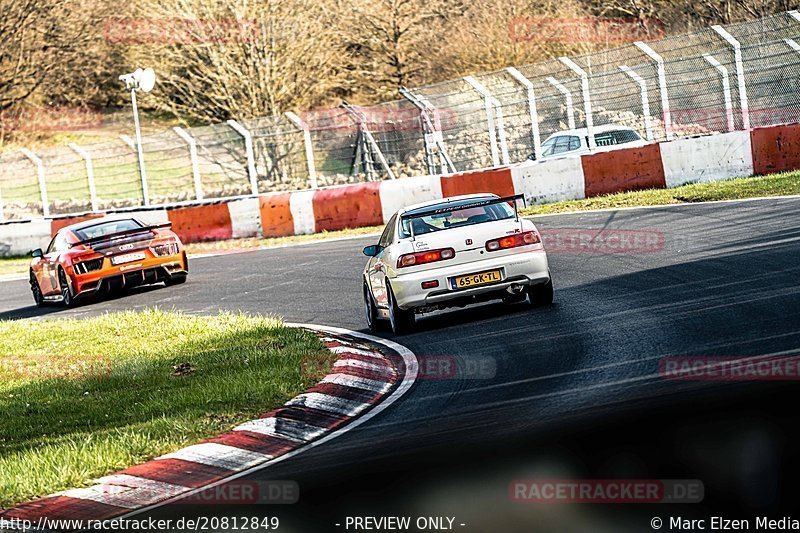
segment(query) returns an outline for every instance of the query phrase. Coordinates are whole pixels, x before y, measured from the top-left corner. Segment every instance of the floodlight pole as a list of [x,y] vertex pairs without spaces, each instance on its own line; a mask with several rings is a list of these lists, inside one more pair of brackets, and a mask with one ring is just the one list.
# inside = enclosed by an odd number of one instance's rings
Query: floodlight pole
[[143,206],[150,206],[149,193],[144,158],[141,136],[141,134],[136,96],[136,89],[135,87],[131,89],[131,95],[136,139],[136,143],[143,200]]

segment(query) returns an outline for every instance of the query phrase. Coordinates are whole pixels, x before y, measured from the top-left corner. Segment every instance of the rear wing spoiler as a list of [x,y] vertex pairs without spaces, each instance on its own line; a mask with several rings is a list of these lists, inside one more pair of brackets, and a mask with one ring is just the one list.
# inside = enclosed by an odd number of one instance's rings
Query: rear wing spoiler
[[[514,208],[515,214],[515,218],[518,222],[519,216],[517,203],[518,199],[523,201],[523,206],[525,206],[524,194],[520,194],[511,196],[479,200],[455,206],[445,206],[423,211],[400,214],[400,220],[408,220],[441,214],[457,210],[467,209],[503,203],[511,203]],[[413,224],[409,224],[412,241],[415,237],[413,228]]]
[[171,228],[172,224],[170,221],[165,223],[157,224],[136,228],[98,237],[82,240],[72,244],[71,246],[88,245],[94,244],[105,241],[111,241],[130,236],[140,234],[151,232],[153,230],[158,229]]

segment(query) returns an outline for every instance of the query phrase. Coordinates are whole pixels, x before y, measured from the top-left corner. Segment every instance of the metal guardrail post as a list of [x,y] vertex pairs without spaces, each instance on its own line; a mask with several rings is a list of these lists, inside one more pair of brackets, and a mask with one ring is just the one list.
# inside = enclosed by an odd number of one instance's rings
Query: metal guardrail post
[[537,158],[541,158],[541,140],[538,119],[538,114],[534,87],[533,83],[514,67],[508,67],[506,70],[516,81],[526,88],[527,94],[528,107],[530,116],[534,148],[534,153]]
[[227,121],[227,123],[231,128],[242,136],[244,140],[246,153],[248,175],[251,187],[251,192],[254,196],[259,194],[258,188],[256,167],[255,169],[254,153],[252,137],[251,133],[237,121],[232,119]]
[[545,79],[565,97],[565,101],[568,123],[568,129],[575,129],[575,125],[573,101],[571,93],[566,87],[553,77],[548,77]]
[[710,64],[718,70],[720,74],[722,83],[724,100],[725,104],[728,131],[731,132],[735,130],[734,118],[728,72],[727,68],[723,65],[715,58],[709,54],[703,54],[703,58]]
[[135,142],[130,136],[123,134],[124,135],[120,135],[120,139],[133,150],[134,150],[135,152],[136,148]]
[[99,211],[97,200],[92,160],[90,154],[75,143],[69,143],[68,146],[81,157],[84,159],[87,179],[92,210],[95,212]]
[[739,94],[743,125],[743,129],[747,130],[750,129],[749,109],[748,100],[743,67],[743,62],[740,43],[726,30],[722,26],[716,25],[710,28],[720,35],[733,49],[735,65],[737,77],[737,83]]
[[45,178],[43,163],[40,158],[27,148],[23,148],[19,151],[27,157],[30,161],[36,165],[42,208],[43,217],[50,217],[50,209]]
[[648,93],[646,81],[632,69],[626,65],[621,65],[619,69],[639,85],[644,119],[646,136],[649,141],[654,141],[654,136],[652,126],[652,120],[650,114],[650,110]]
[[672,125],[667,86],[666,81],[666,76],[664,62],[662,56],[653,50],[650,46],[643,42],[639,41],[633,43],[636,46],[656,63],[658,80],[661,99],[665,135],[667,140],[673,140],[674,136]]
[[428,174],[438,174],[435,161],[435,152],[436,145],[433,137],[434,127],[427,113],[427,109],[419,100],[416,96],[405,88],[401,88],[400,93],[420,110],[420,116],[423,129],[423,140],[426,159],[426,163]]
[[383,169],[389,177],[389,179],[397,179],[383,154],[367,124],[367,118],[361,110],[356,109],[346,102],[342,102],[342,106],[347,113],[356,121],[359,129],[366,139],[369,146],[375,153],[378,157],[378,161]]
[[[407,99],[420,110],[420,115],[423,128],[423,140],[425,145],[426,159],[429,174],[433,175],[438,173],[436,166],[436,152],[437,150],[442,168],[442,173],[455,173],[456,170],[445,148],[437,110],[428,100],[415,94],[407,88],[404,87],[400,89],[400,94]],[[434,114],[434,118],[432,120],[430,114]]]
[[[444,139],[441,127],[440,111],[424,97],[420,95],[419,99],[426,111],[426,116],[432,124],[434,145],[437,149],[440,167],[443,173],[455,173],[456,170],[444,145]],[[433,116],[431,120],[431,115]]]
[[[143,205],[149,205],[149,196],[146,176],[140,173],[140,180],[142,191],[142,201]],[[130,136],[124,134],[120,135],[120,139],[126,144],[136,153],[138,153],[137,144]]]
[[4,221],[5,219],[3,206],[2,189],[1,187],[0,190],[0,222]]
[[796,52],[800,53],[800,46],[797,42],[790,38],[785,38],[784,41],[790,48]]
[[290,111],[285,113],[286,117],[295,124],[298,128],[302,130],[304,138],[304,145],[310,184],[312,189],[317,189],[318,185],[315,167],[315,162],[312,141],[309,128],[306,122],[301,119],[298,115]]
[[195,194],[197,200],[202,200],[204,197],[202,182],[199,170],[199,165],[196,140],[184,129],[176,126],[172,129],[180,138],[186,142],[189,149]]
[[591,106],[589,86],[588,76],[586,72],[570,58],[566,57],[562,57],[558,59],[579,76],[581,80],[581,87],[583,99],[589,150],[596,150],[596,140],[594,136],[593,116]]
[[[341,106],[355,122],[358,126],[359,130],[365,138],[370,149],[374,151],[382,167],[390,179],[396,179],[396,177],[388,164],[367,124],[366,117],[363,111],[359,110],[344,102],[342,102]],[[369,157],[369,150],[367,150],[367,157]]]
[[[502,104],[493,96],[485,86],[472,76],[467,76],[462,78],[474,88],[481,96],[484,100],[487,119],[487,128],[489,133],[492,156],[494,166],[499,166],[500,163],[498,159],[502,157],[502,164],[509,165],[509,160],[502,108]],[[500,152],[498,157],[498,151],[497,144],[499,141]],[[496,121],[493,119],[496,114]]]

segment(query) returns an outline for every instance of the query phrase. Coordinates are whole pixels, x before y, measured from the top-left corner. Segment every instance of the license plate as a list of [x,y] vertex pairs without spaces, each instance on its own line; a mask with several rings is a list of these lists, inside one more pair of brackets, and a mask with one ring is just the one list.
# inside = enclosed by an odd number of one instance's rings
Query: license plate
[[136,252],[132,253],[124,254],[112,257],[111,260],[112,264],[117,265],[127,263],[134,261],[142,260],[146,257],[144,252]]
[[462,276],[453,278],[453,286],[457,289],[466,288],[493,283],[501,281],[502,277],[500,269],[490,271]]

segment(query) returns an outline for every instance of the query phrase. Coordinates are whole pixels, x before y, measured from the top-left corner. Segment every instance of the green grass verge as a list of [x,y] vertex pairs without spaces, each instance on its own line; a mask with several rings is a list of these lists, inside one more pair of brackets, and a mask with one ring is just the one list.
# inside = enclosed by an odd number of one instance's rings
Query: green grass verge
[[[82,485],[95,478],[175,450],[214,435],[276,407],[313,384],[330,365],[332,355],[312,333],[284,327],[278,319],[225,313],[208,318],[154,310],[103,315],[97,318],[44,321],[0,321],[0,457],[0,508],[40,496]],[[317,372],[304,371],[310,361]]]
[[572,200],[531,206],[520,211],[526,215],[531,215],[614,208],[691,203],[721,200],[731,200],[767,196],[775,196],[800,194],[800,172],[794,171],[758,177],[744,178],[708,183],[692,184],[670,189],[654,189],[605,195],[579,200]]

